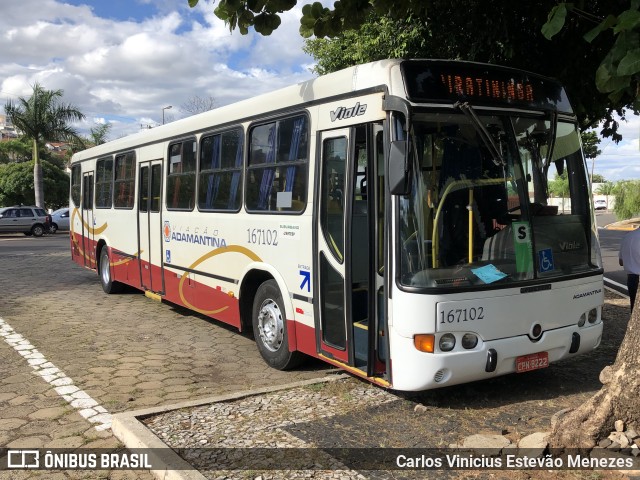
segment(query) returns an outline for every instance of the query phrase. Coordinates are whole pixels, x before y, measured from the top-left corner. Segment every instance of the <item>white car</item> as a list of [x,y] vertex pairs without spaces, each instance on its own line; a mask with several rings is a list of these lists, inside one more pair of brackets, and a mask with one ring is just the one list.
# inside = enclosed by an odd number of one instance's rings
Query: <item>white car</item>
[[607,208],[607,203],[605,200],[599,199],[594,201],[594,206],[595,210],[606,210]]
[[51,233],[54,233],[58,230],[62,230],[69,231],[69,208],[62,208],[55,211],[51,214],[52,222],[50,228]]

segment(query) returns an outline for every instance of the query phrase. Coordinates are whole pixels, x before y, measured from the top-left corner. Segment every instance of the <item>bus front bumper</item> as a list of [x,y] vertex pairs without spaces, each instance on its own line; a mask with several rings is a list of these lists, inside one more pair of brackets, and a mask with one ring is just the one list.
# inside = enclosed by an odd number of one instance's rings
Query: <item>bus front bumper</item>
[[[417,350],[412,339],[395,335],[391,347],[391,358],[393,359],[392,388],[405,391],[417,391],[443,387],[490,378],[516,372],[516,358],[546,351],[550,363],[591,351],[599,345],[602,337],[603,323],[599,323],[581,328],[575,325],[544,332],[541,338],[535,342],[531,341],[527,335],[482,342],[472,350],[463,350],[458,347],[452,352],[427,353]],[[579,346],[576,351],[576,332],[579,337]],[[495,357],[495,365],[490,365],[490,357]]]

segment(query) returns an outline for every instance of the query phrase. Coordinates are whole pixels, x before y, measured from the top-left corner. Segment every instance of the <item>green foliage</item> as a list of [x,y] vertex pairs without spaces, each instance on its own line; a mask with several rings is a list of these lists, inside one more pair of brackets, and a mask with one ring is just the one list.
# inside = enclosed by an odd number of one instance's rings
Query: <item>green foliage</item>
[[609,14],[605,16],[593,15],[593,12],[586,12],[571,3],[561,3],[550,10],[547,22],[542,26],[542,32],[547,39],[551,39],[565,27],[567,17],[569,13],[578,17],[590,18],[597,25],[583,35],[584,40],[590,44],[609,33],[608,41],[611,46],[603,56],[599,57],[600,63],[595,72],[595,83],[599,91],[608,95],[609,99],[615,104],[620,102],[625,97],[629,99],[635,111],[640,110],[640,0],[632,0],[626,10],[616,10],[617,2],[612,2]]
[[9,100],[5,106],[5,112],[16,128],[29,138],[39,143],[46,141],[70,140],[78,138],[76,130],[70,126],[70,122],[82,120],[84,116],[78,109],[71,105],[64,105],[60,100],[63,95],[63,90],[47,90],[37,83],[33,87],[32,96],[27,99],[20,97],[17,102]]
[[[34,182],[34,161],[18,163],[12,163],[0,165],[0,205],[4,206],[22,204],[33,205],[35,201]],[[69,176],[62,168],[46,161],[42,161],[43,178],[44,188],[47,194],[46,207],[54,209],[68,205],[69,189]]]
[[595,193],[608,196],[613,195],[615,191],[616,185],[615,183],[604,180],[604,178],[603,177],[602,182],[596,182],[595,177],[596,179],[596,175],[594,175],[594,183],[601,183]]
[[0,142],[0,163],[21,162],[27,161],[31,159],[31,145],[29,141],[26,137],[21,137],[21,138]]
[[594,173],[592,177],[592,183],[595,183],[602,184],[606,183],[606,180],[603,175]]
[[640,217],[640,180],[618,181],[614,190],[615,200],[614,212],[619,220]]
[[581,133],[582,146],[584,154],[586,159],[592,159],[598,157],[602,152],[597,148],[601,141],[596,132],[594,131],[585,131]]
[[[228,25],[231,31],[237,28],[243,35],[247,34],[249,27],[253,26],[256,32],[266,36],[270,35],[273,31],[279,27],[281,23],[280,14],[292,9],[296,4],[298,0],[220,0],[213,12]],[[189,0],[190,7],[196,6],[199,0]]]
[[67,105],[61,102],[63,90],[47,90],[37,83],[34,83],[32,97],[26,98],[21,97],[15,102],[10,100],[5,106],[5,112],[15,127],[22,132],[25,137],[31,139],[32,145],[32,157],[34,161],[34,173],[33,177],[35,196],[35,205],[44,207],[45,203],[44,198],[43,173],[39,155],[39,150],[43,145],[45,141],[53,141],[62,140],[80,143],[77,131],[70,124],[74,121],[82,120],[84,116],[74,105]]
[[550,39],[554,36],[561,31],[564,25],[567,13],[567,6],[565,3],[561,3],[553,7],[549,13],[547,22],[543,25],[541,31],[546,38]]
[[103,144],[107,142],[107,139],[112,127],[112,123],[107,123],[101,124],[95,123],[93,127],[91,127],[89,135],[85,138],[81,138],[81,143],[77,146],[81,149],[84,149]]
[[[499,0],[489,3],[478,0],[466,0],[463,5],[446,1],[432,0],[420,11],[414,9],[410,15],[397,20],[398,13],[382,15],[376,10],[370,10],[365,22],[356,30],[346,30],[332,39],[310,39],[305,42],[305,51],[313,56],[317,62],[316,73],[323,74],[360,63],[386,58],[445,58],[501,64],[531,71],[557,78],[565,85],[570,97],[582,131],[592,128],[602,121],[605,125],[601,133],[605,136],[613,136],[616,141],[621,138],[617,133],[618,125],[614,113],[624,118],[625,108],[632,108],[633,98],[627,95],[614,104],[607,95],[599,92],[594,82],[584,78],[593,78],[601,60],[613,43],[601,37],[589,45],[583,39],[584,31],[591,29],[592,22],[582,18],[571,18],[562,31],[549,41],[540,33],[540,27],[556,0],[545,0],[541,2],[514,2]],[[603,15],[607,8],[621,8],[622,0],[611,3],[594,1],[592,5],[598,15]]]
[[413,53],[424,51],[428,44],[429,30],[424,23],[414,21],[410,19],[396,20],[389,17],[379,17],[372,13],[370,21],[365,22],[358,30],[347,30],[342,34],[332,39],[318,38],[306,40],[303,50],[312,56],[318,61],[313,71],[321,75],[359,64],[387,58],[400,58],[409,56]]
[[569,196],[569,183],[567,174],[566,170],[560,175],[556,174],[554,180],[550,181],[548,185],[549,191],[552,196],[562,198]]
[[[338,0],[329,9],[317,1],[303,5],[300,32],[305,37],[316,36],[305,48],[319,61],[315,72],[325,73],[358,63],[384,58],[445,58],[501,64],[557,78],[567,87],[582,131],[603,123],[601,134],[620,142],[616,114],[624,120],[627,108],[638,112],[640,53],[638,0],[590,0],[587,13],[570,3],[547,0],[531,2],[468,0],[453,2],[446,0]],[[264,35],[272,33],[279,23],[272,17],[291,9],[298,0],[221,0],[214,11],[232,30],[237,29],[245,35],[251,26]],[[188,0],[192,7],[198,0]],[[323,43],[316,40],[331,37]]]

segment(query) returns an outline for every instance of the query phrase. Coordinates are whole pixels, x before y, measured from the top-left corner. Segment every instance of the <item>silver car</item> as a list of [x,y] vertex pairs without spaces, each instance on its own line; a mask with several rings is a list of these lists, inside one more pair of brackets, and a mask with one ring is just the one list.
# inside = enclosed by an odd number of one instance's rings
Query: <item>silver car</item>
[[14,206],[8,207],[0,208],[0,233],[12,233],[21,232],[27,235],[32,235],[37,237],[41,236],[49,230],[48,216],[44,209],[33,206]]
[[51,214],[52,220],[50,227],[50,232],[54,234],[57,230],[68,231],[69,229],[69,208],[62,208],[55,211]]

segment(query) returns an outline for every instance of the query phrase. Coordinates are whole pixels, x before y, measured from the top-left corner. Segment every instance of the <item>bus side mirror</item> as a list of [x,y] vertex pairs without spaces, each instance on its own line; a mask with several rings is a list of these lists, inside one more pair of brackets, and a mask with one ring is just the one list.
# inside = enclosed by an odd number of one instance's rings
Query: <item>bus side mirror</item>
[[388,163],[388,173],[387,175],[389,188],[392,195],[406,195],[410,192],[410,187],[409,183],[410,179],[409,165],[407,159],[407,142],[403,140],[391,142]]

